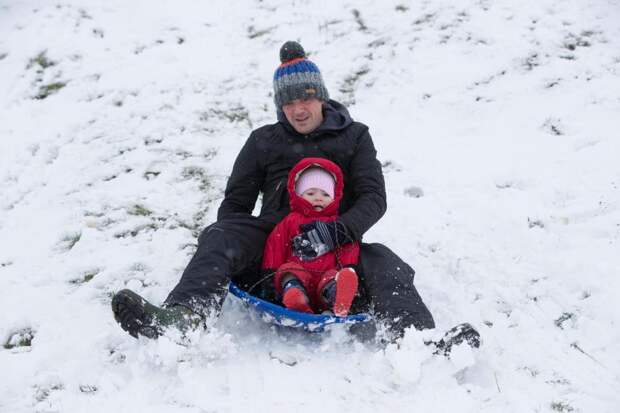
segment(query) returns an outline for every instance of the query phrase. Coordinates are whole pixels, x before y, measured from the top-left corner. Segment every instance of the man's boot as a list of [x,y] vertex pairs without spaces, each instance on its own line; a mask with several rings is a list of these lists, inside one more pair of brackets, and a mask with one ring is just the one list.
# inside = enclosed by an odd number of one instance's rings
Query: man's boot
[[466,342],[471,348],[478,348],[481,343],[480,334],[468,323],[464,323],[456,326],[451,329],[445,334],[443,338],[438,341],[433,343],[435,345],[436,349],[434,353],[449,356],[453,346]]
[[187,308],[179,305],[172,306],[168,308],[162,308],[151,304],[139,295],[127,288],[116,293],[113,297],[111,305],[115,320],[119,323],[122,329],[126,331],[132,336],[136,338],[140,335],[153,339],[157,338],[162,335],[165,329],[170,327],[175,328],[184,333],[188,331],[197,329],[204,324],[203,318],[198,315]]

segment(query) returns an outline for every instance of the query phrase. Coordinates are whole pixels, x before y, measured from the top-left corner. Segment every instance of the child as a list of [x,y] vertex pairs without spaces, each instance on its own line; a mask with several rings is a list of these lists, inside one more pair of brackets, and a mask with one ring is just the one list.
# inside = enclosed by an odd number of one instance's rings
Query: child
[[274,229],[267,239],[262,264],[263,269],[275,272],[274,281],[276,290],[282,298],[282,303],[286,308],[308,313],[330,311],[339,316],[347,315],[357,290],[358,279],[354,270],[346,266],[357,265],[359,255],[359,244],[355,242],[337,246],[334,251],[327,252],[319,250],[313,258],[296,256],[293,252],[293,244],[299,242],[300,226],[316,221],[330,222],[336,220],[340,201],[343,194],[343,176],[339,167],[331,161],[321,158],[304,158],[292,168],[289,174],[288,183],[291,211]]

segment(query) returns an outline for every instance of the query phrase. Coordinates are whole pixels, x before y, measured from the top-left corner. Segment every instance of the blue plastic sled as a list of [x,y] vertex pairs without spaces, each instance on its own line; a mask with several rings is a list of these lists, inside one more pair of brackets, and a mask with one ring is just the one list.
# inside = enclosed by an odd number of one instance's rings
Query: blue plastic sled
[[286,327],[301,328],[309,332],[322,332],[328,326],[332,324],[354,324],[367,322],[371,320],[371,316],[365,313],[350,315],[343,317],[334,316],[319,314],[311,314],[294,311],[256,297],[241,289],[232,282],[228,285],[230,293],[239,298],[258,315],[264,322]]

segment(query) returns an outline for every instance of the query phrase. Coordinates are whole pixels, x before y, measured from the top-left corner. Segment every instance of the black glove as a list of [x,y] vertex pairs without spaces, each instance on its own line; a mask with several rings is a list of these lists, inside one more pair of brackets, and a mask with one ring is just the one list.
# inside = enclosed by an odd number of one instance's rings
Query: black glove
[[338,221],[329,222],[313,221],[311,224],[305,224],[300,226],[301,233],[293,238],[292,243],[293,254],[304,261],[307,261],[319,257],[341,245],[352,241],[344,225]]

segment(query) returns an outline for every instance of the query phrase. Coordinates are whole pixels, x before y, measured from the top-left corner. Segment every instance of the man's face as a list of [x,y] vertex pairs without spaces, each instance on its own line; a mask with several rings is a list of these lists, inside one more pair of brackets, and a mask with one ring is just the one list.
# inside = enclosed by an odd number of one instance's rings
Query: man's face
[[313,97],[311,98],[294,100],[282,107],[282,109],[288,121],[299,134],[307,134],[318,128],[323,123],[322,102],[318,99]]

